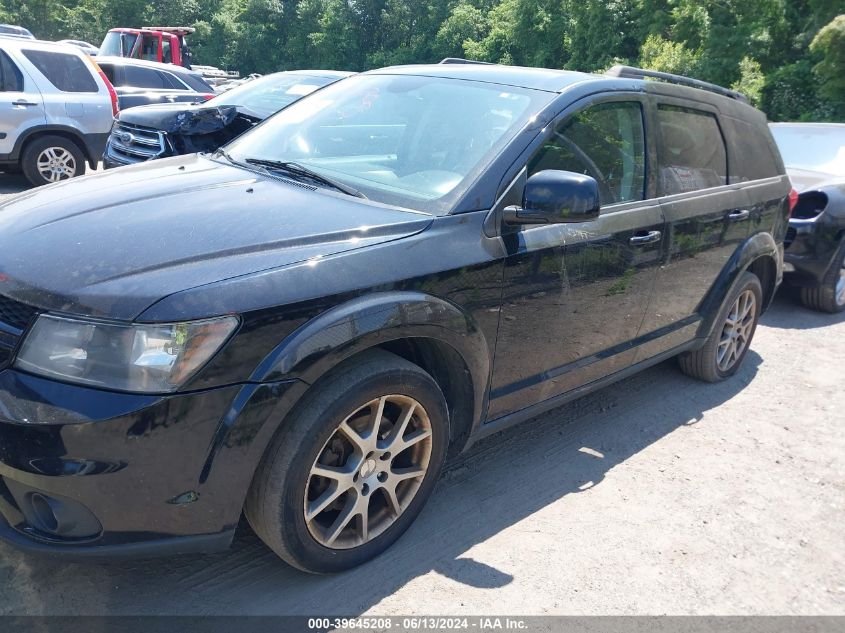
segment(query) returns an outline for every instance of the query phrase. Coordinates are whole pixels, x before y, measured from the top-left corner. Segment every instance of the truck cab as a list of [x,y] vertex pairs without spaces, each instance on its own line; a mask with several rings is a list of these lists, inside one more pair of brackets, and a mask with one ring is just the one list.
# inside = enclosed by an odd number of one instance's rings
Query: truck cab
[[143,27],[139,28],[114,28],[109,31],[101,44],[99,55],[108,56],[117,56],[179,65],[190,69],[190,55],[184,37],[196,30],[191,27]]

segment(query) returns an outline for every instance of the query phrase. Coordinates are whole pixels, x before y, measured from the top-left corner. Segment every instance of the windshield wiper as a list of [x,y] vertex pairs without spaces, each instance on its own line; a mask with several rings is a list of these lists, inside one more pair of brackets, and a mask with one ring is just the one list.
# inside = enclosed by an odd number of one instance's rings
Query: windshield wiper
[[[248,158],[243,162],[270,170],[279,171],[303,179],[310,180],[321,185],[328,186],[348,195],[366,199],[366,196],[360,191],[350,186],[330,178],[312,170],[305,166],[295,162],[279,161],[267,159]],[[224,157],[231,160],[224,152]]]

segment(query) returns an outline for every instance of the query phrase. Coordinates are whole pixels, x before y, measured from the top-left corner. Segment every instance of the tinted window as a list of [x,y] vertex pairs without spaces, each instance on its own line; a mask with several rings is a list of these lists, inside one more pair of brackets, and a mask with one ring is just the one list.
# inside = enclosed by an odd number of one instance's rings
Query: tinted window
[[660,140],[658,147],[659,174],[663,195],[671,195],[724,185],[727,183],[727,159],[724,141],[715,115],[704,112],[671,106],[660,105],[658,109]]
[[81,58],[70,54],[47,51],[28,50],[24,49],[23,53],[27,58],[51,84],[59,90],[65,92],[73,92],[94,93],[98,92],[98,86],[92,75],[92,70]]
[[729,179],[731,183],[745,182],[778,176],[783,173],[783,168],[776,156],[768,128],[762,124],[755,126],[737,119],[723,117],[730,148]]
[[100,68],[106,76],[110,83],[114,86],[120,85],[116,82],[115,72],[115,68],[111,64],[99,63]]
[[567,119],[558,128],[529,165],[529,175],[546,169],[562,170],[589,175],[599,181],[601,201],[603,205],[644,199],[645,157],[642,109],[639,103],[629,102],[614,102],[591,107]]
[[131,66],[126,66],[124,69],[125,80],[123,85],[127,86],[152,89],[171,89],[170,83],[163,74],[153,69]]
[[0,51],[0,91],[9,92],[22,92],[24,86],[22,73],[5,52]]
[[161,72],[167,82],[168,86],[172,89],[179,90],[188,90],[188,88],[173,74],[166,72]]
[[208,93],[213,93],[214,89],[199,75],[195,73],[185,72],[178,73],[175,73],[181,81],[185,82],[189,86],[196,91]]

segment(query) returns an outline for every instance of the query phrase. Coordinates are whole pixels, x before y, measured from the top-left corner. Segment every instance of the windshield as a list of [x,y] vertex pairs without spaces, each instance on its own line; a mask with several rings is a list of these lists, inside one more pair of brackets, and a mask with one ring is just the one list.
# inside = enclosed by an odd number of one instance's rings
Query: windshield
[[786,166],[825,173],[836,176],[845,176],[845,126],[822,126],[802,125],[788,126],[774,125],[771,129]]
[[292,105],[240,137],[226,148],[233,160],[256,159],[297,163],[356,189],[376,201],[428,212],[444,213],[535,112],[554,96],[545,92],[472,81],[405,75],[371,75],[356,76],[330,86]]
[[293,74],[274,74],[249,81],[211,99],[207,104],[215,106],[232,105],[246,108],[256,115],[263,119],[268,117],[295,101],[336,80],[335,78],[316,77]]
[[105,37],[99,50],[99,55],[104,56],[116,56],[123,57],[128,55],[134,45],[137,35],[129,33],[109,32]]

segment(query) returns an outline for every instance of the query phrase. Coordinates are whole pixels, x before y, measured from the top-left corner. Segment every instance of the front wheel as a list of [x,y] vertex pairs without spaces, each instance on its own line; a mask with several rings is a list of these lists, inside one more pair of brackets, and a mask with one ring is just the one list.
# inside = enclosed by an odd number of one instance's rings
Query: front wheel
[[714,329],[701,349],[681,354],[678,358],[681,370],[689,376],[708,382],[716,382],[726,379],[738,371],[749,349],[762,309],[762,288],[758,276],[744,271],[736,287],[724,303],[717,318]]
[[830,313],[838,313],[845,310],[845,239],[843,239],[838,249],[831,265],[823,277],[819,286],[814,288],[801,288],[801,301],[807,307],[813,310]]
[[449,434],[447,406],[436,381],[419,367],[392,354],[378,350],[349,361],[313,388],[270,446],[256,474],[245,507],[245,515],[258,536],[285,561],[302,570],[317,573],[335,572],[354,567],[380,554],[399,538],[415,519],[433,490],[445,458]]

